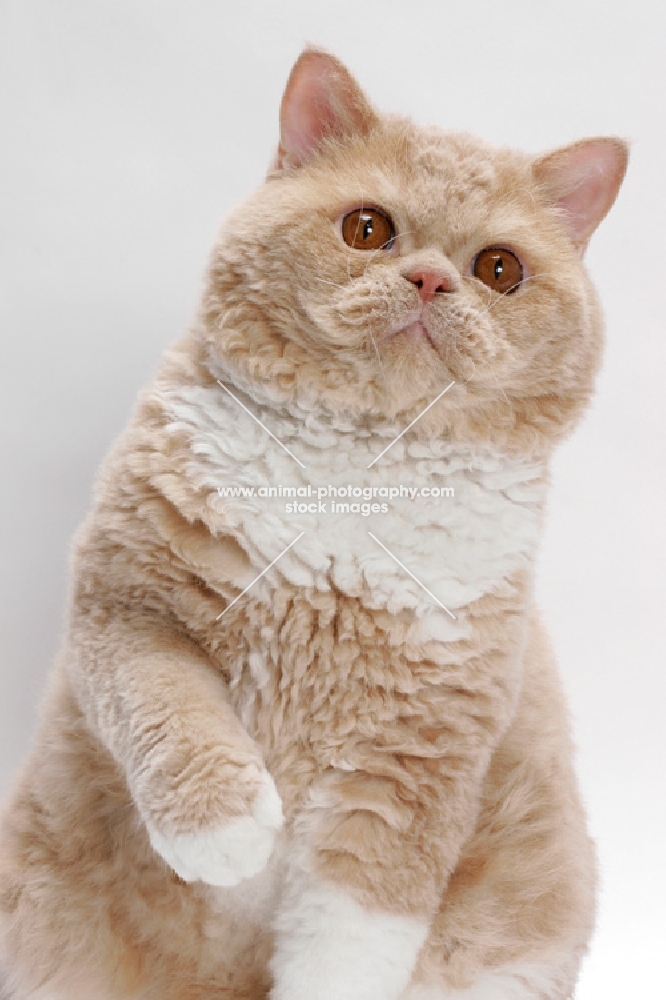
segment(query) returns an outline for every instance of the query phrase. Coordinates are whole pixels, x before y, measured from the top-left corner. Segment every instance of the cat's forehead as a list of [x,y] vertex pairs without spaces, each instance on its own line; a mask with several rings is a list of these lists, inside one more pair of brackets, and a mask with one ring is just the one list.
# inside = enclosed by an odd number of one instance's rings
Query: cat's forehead
[[521,205],[529,212],[532,200],[528,157],[523,153],[495,147],[472,135],[416,125],[408,121],[388,118],[370,134],[333,153],[320,164],[326,178],[321,192],[341,206],[355,202],[375,203],[394,212],[402,224],[414,230],[446,229],[449,233],[462,232],[487,218],[490,212],[513,214]]
[[421,221],[426,225],[446,218],[450,225],[457,219],[462,221],[478,213],[485,216],[491,206],[495,210],[504,202],[514,203],[527,193],[528,177],[526,170],[526,159],[522,154],[495,148],[474,136],[431,128],[413,126],[405,131],[401,145],[402,154],[398,161],[399,176],[404,182],[402,196],[414,222]]
[[467,133],[447,131],[434,127],[417,126],[411,123],[395,123],[388,121],[377,138],[381,143],[396,153],[396,164],[403,174],[426,185],[433,184],[450,188],[491,192],[497,185],[506,166],[504,153],[478,138]]

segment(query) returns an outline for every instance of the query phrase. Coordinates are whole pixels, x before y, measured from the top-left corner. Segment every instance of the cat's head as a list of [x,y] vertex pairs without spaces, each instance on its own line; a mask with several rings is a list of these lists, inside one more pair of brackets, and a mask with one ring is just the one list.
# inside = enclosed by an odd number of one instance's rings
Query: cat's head
[[599,307],[581,259],[590,237],[614,201],[627,166],[627,144],[615,138],[589,139],[539,157],[494,147],[470,135],[420,127],[405,119],[376,113],[346,68],[326,53],[308,49],[294,65],[282,102],[280,144],[266,183],[231,215],[214,252],[202,314],[208,364],[215,374],[232,378],[259,400],[296,400],[305,407],[323,406],[368,420],[375,414],[411,420],[453,380],[455,385],[416,426],[418,433],[546,443],[560,437],[572,425],[590,397],[600,358],[602,335]]

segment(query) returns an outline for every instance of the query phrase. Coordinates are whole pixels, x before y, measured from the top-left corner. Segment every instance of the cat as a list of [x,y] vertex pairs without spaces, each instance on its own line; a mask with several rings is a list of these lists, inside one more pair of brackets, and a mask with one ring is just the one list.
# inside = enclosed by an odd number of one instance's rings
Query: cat
[[582,261],[589,239],[615,199],[627,167],[627,145],[617,138],[591,138],[536,157],[377,112],[346,68],[323,50],[305,49],[293,68],[281,103],[279,148],[263,185],[231,214],[213,251],[200,308],[192,327],[167,354],[98,476],[92,510],[74,542],[67,632],[44,701],[36,740],[3,810],[0,837],[0,977],[10,1000],[334,1000],[561,1000],[571,997],[594,924],[596,865],[573,768],[567,711],[550,646],[533,599],[534,571],[553,450],[578,422],[592,395],[603,339],[600,307]]

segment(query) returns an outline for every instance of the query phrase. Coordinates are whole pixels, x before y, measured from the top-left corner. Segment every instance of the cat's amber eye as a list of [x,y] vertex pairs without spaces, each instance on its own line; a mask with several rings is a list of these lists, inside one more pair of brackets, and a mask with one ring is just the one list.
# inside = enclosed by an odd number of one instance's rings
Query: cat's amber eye
[[374,208],[361,208],[348,213],[342,220],[342,236],[346,244],[355,249],[371,251],[390,248],[395,238],[395,231],[390,217]]
[[472,269],[474,276],[490,288],[501,294],[510,294],[517,290],[523,279],[523,267],[518,257],[511,251],[501,248],[490,247],[481,251],[474,260]]

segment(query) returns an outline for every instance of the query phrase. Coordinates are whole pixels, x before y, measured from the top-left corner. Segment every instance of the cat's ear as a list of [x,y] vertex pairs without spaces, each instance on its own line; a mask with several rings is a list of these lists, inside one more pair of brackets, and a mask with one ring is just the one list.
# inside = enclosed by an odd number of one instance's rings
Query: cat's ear
[[280,113],[280,142],[272,170],[302,166],[314,153],[326,138],[342,138],[356,134],[367,134],[378,118],[353,77],[337,59],[325,52],[308,48],[301,55],[291,71],[282,101]]
[[546,199],[560,209],[563,221],[574,244],[584,253],[591,236],[614,202],[625,174],[629,151],[627,143],[620,139],[603,137],[579,141],[538,158],[533,165],[533,174]]

